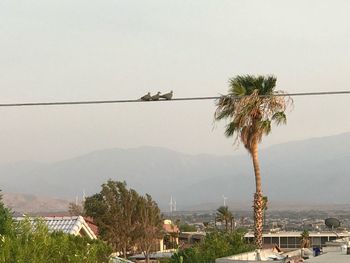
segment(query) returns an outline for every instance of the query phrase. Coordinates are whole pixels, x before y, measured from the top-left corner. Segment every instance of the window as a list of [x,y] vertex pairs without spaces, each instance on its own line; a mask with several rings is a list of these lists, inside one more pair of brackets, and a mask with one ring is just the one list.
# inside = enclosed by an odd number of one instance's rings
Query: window
[[281,248],[288,248],[288,242],[287,237],[281,237],[280,240],[281,244],[280,245]]
[[264,244],[271,244],[271,237],[264,237],[263,240]]
[[275,244],[279,245],[279,238],[277,237],[272,237],[271,243],[274,244]]

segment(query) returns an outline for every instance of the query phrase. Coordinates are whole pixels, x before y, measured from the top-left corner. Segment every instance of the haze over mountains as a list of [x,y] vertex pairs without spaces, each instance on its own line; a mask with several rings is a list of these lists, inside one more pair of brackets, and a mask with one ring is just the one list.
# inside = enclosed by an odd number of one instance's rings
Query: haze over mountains
[[[1,188],[6,192],[24,193],[73,200],[77,195],[81,197],[84,190],[89,195],[99,191],[101,184],[110,178],[114,180],[125,180],[129,186],[142,193],[146,192],[152,195],[162,208],[166,211],[171,195],[176,199],[178,210],[193,209],[212,209],[222,203],[222,195],[227,196],[230,207],[237,209],[250,209],[255,184],[249,154],[238,156],[190,155],[176,152],[168,149],[151,147],[142,147],[133,149],[110,149],[98,151],[75,158],[53,163],[23,162],[0,165]],[[268,196],[272,206],[278,207],[282,203],[307,204],[315,203],[320,204],[349,204],[350,174],[348,167],[350,160],[350,132],[339,135],[280,144],[260,151],[264,193]],[[16,207],[16,203],[11,206]]]

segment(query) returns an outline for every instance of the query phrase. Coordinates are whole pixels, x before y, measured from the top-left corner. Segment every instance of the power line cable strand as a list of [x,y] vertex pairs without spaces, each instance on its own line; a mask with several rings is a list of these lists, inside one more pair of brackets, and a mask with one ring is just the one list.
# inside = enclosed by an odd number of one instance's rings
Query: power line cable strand
[[[63,105],[61,106],[68,105],[81,105],[102,104],[106,104],[129,103],[139,103],[160,102],[183,101],[207,100],[215,100],[220,98],[222,96],[208,96],[206,97],[192,97],[174,98],[170,100],[166,100],[146,101],[138,99],[136,100],[101,100],[79,101],[68,101],[46,102],[41,102],[7,103],[0,103],[0,107],[15,107],[36,106],[56,106]],[[308,96],[331,95],[339,95],[350,94],[350,91],[327,91],[323,92],[314,92],[292,93],[287,93],[275,94],[272,96],[288,96],[292,97],[297,96]]]

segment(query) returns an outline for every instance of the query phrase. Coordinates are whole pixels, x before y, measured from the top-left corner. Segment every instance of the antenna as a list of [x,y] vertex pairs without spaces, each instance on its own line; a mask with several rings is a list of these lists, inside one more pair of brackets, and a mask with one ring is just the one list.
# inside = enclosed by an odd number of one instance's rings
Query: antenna
[[223,203],[226,208],[226,201],[228,198],[223,195],[222,194],[223,202]]
[[177,205],[176,200],[174,200],[173,210],[176,211],[177,211],[177,209],[176,205],[176,203]]

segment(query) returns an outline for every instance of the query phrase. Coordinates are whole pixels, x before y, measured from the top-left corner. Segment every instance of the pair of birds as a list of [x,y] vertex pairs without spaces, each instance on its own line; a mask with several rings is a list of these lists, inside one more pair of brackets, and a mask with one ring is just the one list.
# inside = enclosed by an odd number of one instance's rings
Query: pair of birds
[[171,100],[173,95],[173,91],[169,91],[171,92],[165,94],[161,94],[161,92],[156,92],[158,93],[152,96],[149,91],[146,95],[145,95],[141,97],[141,100],[144,101],[156,101],[160,99]]

